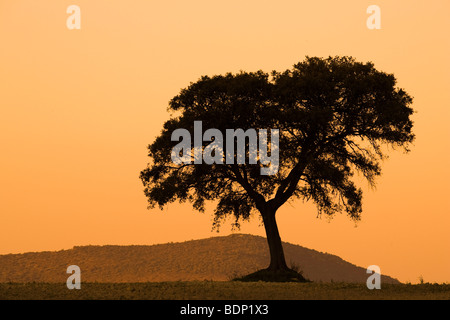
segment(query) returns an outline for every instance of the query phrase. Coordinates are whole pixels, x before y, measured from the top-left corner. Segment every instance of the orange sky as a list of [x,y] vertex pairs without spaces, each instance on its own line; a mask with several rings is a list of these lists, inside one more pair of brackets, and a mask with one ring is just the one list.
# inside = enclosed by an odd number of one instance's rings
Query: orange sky
[[[373,61],[376,68],[396,75],[399,85],[414,97],[416,142],[410,154],[391,153],[391,158],[383,164],[383,173],[376,190],[365,189],[363,220],[356,226],[345,216],[336,216],[331,222],[317,218],[313,205],[296,202],[280,209],[277,216],[282,240],[338,255],[359,266],[379,265],[382,273],[415,283],[420,276],[431,282],[450,282],[449,189],[450,132],[448,124],[450,112],[449,61],[450,2],[446,0],[414,1],[349,0],[337,1],[211,1],[25,0],[0,0],[0,254],[65,249],[76,245],[99,244],[150,244],[203,238],[218,235],[211,232],[211,211],[205,214],[194,212],[189,205],[173,204],[163,211],[147,209],[139,174],[148,161],[146,146],[152,142],[169,116],[166,110],[169,100],[183,88],[203,75],[221,74],[229,71],[284,70],[308,56],[351,55],[361,61]],[[381,7],[382,30],[367,30],[367,8],[371,3]],[[81,7],[81,30],[68,30],[66,9],[71,3]],[[265,235],[256,218],[252,223],[243,225],[241,232]],[[219,235],[230,234],[230,225],[224,225]]]

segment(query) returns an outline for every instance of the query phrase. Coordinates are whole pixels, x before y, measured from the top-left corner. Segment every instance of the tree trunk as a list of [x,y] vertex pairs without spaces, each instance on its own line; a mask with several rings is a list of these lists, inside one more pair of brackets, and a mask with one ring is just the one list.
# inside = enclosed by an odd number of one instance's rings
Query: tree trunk
[[284,252],[275,217],[275,211],[267,209],[262,214],[264,224],[268,243],[270,252],[270,264],[267,270],[274,271],[285,271],[290,270],[287,266],[285,259]]

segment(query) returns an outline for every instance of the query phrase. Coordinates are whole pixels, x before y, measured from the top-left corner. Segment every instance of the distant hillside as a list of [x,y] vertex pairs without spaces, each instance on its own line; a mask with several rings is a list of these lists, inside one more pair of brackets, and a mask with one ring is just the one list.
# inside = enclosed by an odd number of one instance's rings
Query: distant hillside
[[[204,280],[229,280],[234,277],[244,275],[266,267],[269,261],[268,246],[265,238],[257,236],[236,234],[224,237],[214,237],[206,239],[146,246],[83,246],[63,251],[0,255],[0,282],[65,282],[68,276],[65,271],[69,265],[79,265],[82,282],[145,282]],[[284,242],[286,259],[289,265],[294,264],[300,268],[308,280],[319,281],[366,282],[368,275],[365,268],[358,267],[335,256]],[[382,276],[382,283],[400,283],[395,279]]]

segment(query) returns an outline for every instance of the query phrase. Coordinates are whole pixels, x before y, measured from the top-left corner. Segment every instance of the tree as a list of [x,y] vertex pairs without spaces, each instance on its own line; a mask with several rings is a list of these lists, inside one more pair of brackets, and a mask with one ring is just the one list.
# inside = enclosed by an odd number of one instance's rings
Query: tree
[[[264,225],[270,252],[270,264],[266,272],[276,273],[291,272],[286,263],[276,220],[276,212],[285,202],[298,198],[315,202],[320,214],[331,216],[338,212],[346,212],[351,219],[359,221],[362,210],[362,192],[352,179],[355,173],[361,173],[372,186],[381,172],[380,161],[386,158],[387,147],[399,148],[407,152],[415,137],[412,131],[412,98],[403,90],[397,87],[394,75],[377,71],[372,63],[361,63],[350,57],[332,57],[326,58],[309,57],[284,72],[273,71],[270,75],[261,71],[221,75],[210,77],[204,76],[174,97],[169,104],[169,108],[174,114],[164,125],[162,132],[149,147],[150,164],[141,173],[140,177],[144,185],[150,208],[158,206],[162,209],[166,204],[176,201],[190,201],[196,210],[204,211],[206,201],[217,201],[214,217],[214,226],[218,227],[227,216],[234,216],[236,226],[258,213]],[[255,128],[279,129],[279,168],[277,173],[272,175],[260,175],[261,164],[174,164],[171,159],[171,151],[176,142],[172,141],[171,134],[176,128],[186,128],[192,135],[194,128],[194,121],[202,120],[204,128],[216,128],[222,131],[232,128],[250,129]],[[211,142],[203,142],[204,147]]]

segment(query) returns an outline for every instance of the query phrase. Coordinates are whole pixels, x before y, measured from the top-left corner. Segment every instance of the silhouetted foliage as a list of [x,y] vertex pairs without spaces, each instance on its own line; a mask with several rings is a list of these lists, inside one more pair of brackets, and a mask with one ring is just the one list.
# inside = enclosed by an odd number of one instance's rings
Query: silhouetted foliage
[[[270,270],[289,270],[286,265],[275,218],[276,210],[289,200],[298,198],[312,201],[316,204],[320,214],[332,215],[338,212],[346,212],[352,220],[359,220],[362,209],[362,192],[351,179],[359,171],[373,186],[376,176],[381,174],[380,161],[386,157],[384,145],[407,150],[414,137],[412,130],[412,98],[402,89],[397,88],[394,75],[377,71],[372,63],[361,63],[350,57],[331,57],[327,58],[307,57],[304,61],[297,64],[290,70],[268,74],[261,71],[203,77],[182,91],[170,101],[169,110],[174,112],[173,117],[165,123],[162,132],[149,147],[150,164],[141,174],[150,208],[157,206],[162,207],[177,200],[191,202],[196,210],[204,211],[206,201],[218,200],[214,214],[216,227],[227,216],[234,216],[237,227],[241,221],[249,219],[253,213],[259,213],[263,220],[271,254]],[[171,151],[176,142],[171,142],[171,133],[178,128],[185,128],[193,135],[193,125],[195,120],[202,120],[204,128],[217,128],[223,132],[227,129],[280,129],[279,170],[275,175],[260,175],[261,164],[191,164],[175,165],[171,159]]]

